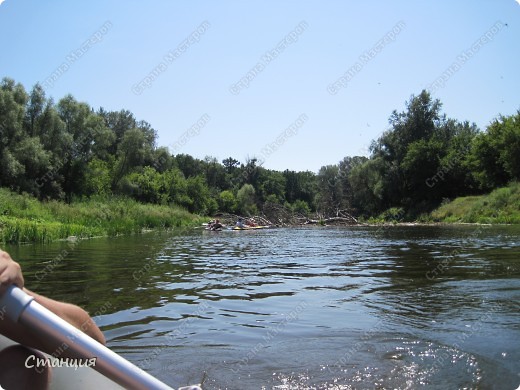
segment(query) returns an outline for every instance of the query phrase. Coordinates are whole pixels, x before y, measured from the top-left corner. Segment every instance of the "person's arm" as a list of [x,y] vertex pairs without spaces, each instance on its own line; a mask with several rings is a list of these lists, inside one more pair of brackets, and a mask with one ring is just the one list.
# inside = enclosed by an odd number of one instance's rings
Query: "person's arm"
[[56,301],[28,290],[24,287],[24,291],[28,294],[34,297],[35,301],[66,321],[78,329],[79,329],[100,343],[105,344],[106,342],[103,334],[86,311],[75,305],[67,303]]
[[[23,289],[27,293],[35,298],[35,301],[99,342],[105,345],[105,339],[101,331],[86,312],[82,309],[74,305],[56,301],[32,292],[24,288],[24,281],[21,268],[6,252],[0,250],[0,294],[3,294],[9,285],[14,284]],[[13,340],[26,346],[35,348],[51,354],[56,351],[57,346],[49,345],[45,340],[41,340],[21,325],[11,321],[0,308],[0,333]]]
[[7,252],[0,250],[0,294],[4,293],[8,286],[14,284],[21,288],[25,287],[24,286],[24,280],[21,269],[20,265],[13,260]]

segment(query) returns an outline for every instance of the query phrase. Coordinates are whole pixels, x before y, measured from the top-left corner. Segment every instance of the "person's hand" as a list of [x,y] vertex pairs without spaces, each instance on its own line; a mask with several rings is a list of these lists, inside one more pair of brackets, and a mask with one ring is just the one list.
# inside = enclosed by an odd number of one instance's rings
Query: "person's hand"
[[0,250],[0,295],[4,293],[8,286],[14,284],[21,288],[25,287],[24,286],[24,280],[21,269],[20,265],[13,260],[7,252]]
[[[24,288],[24,280],[20,265],[12,259],[8,253],[0,250],[0,296],[5,293],[6,289],[13,284],[23,289],[25,293],[33,297],[35,301],[75,327],[104,345],[106,342],[104,335],[86,311],[74,305],[57,301],[37,294]],[[51,340],[43,339],[33,332],[25,325],[18,322],[14,322],[9,316],[4,316],[4,312],[5,308],[0,308],[0,334],[23,345],[40,350],[49,354],[53,354],[58,348],[63,348]],[[65,352],[64,357],[76,357]]]

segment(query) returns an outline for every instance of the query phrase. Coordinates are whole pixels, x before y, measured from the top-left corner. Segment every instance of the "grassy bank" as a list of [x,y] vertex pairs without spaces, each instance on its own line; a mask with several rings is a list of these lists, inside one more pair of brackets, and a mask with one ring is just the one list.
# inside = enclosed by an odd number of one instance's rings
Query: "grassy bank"
[[430,214],[430,217],[433,222],[443,222],[452,223],[456,222],[471,223],[493,223],[520,224],[520,183],[513,183],[507,187],[500,188],[495,190],[489,194],[480,196],[459,197],[448,203],[441,206]]
[[148,229],[183,227],[199,225],[202,219],[180,208],[167,206],[142,204],[127,198],[103,199],[93,199],[74,202],[70,204],[55,201],[41,202],[28,195],[20,195],[0,187],[0,242],[7,243],[42,242],[48,242],[73,236],[80,238],[87,238],[97,236],[113,236],[123,234],[136,234]]

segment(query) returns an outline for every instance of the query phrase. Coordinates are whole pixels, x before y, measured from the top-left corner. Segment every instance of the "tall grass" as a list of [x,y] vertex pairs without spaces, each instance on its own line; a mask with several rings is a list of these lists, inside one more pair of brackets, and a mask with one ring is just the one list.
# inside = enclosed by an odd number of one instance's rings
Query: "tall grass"
[[0,187],[0,241],[4,243],[43,242],[48,242],[73,236],[80,238],[88,238],[96,236],[114,236],[122,234],[134,234],[150,229],[183,227],[192,226],[201,222],[201,218],[193,215],[183,209],[174,206],[142,204],[128,198],[115,198],[107,199],[97,198],[76,201],[70,204],[56,201],[42,202],[26,194],[20,195]]
[[403,221],[406,213],[404,209],[400,207],[393,207],[381,213],[378,216],[369,218],[366,222],[372,224],[385,224],[389,223],[396,224]]
[[443,205],[431,213],[432,220],[436,221],[447,222],[484,223],[493,223],[520,224],[520,183],[516,182],[509,185],[509,186],[497,189],[487,195],[479,196],[463,197],[457,198],[451,202]]

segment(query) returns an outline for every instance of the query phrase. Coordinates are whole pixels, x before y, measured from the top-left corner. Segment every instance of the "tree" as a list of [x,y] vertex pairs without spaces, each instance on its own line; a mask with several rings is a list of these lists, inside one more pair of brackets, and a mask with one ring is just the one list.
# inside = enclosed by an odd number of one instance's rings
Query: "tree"
[[238,167],[240,164],[241,163],[237,160],[231,157],[227,157],[229,158],[223,160],[222,163],[224,166],[228,174],[232,174]]
[[244,184],[239,190],[237,194],[237,200],[238,212],[243,215],[250,216],[256,214],[257,210],[255,202],[255,191],[254,187],[250,184]]
[[443,149],[444,145],[438,140],[430,139],[421,139],[409,144],[406,154],[400,166],[401,175],[406,181],[400,204],[408,208],[421,208],[425,206],[424,201],[427,204],[433,204],[438,197],[439,190],[442,186],[429,185],[428,180],[436,175],[439,170],[440,159],[443,154]]
[[[450,135],[441,154],[438,171],[436,173],[438,179],[435,188],[439,187],[436,201],[440,201],[444,198],[454,198],[458,196],[465,195],[474,194],[478,187],[477,181],[471,171],[470,161],[471,159],[471,146],[479,132],[477,126],[468,122],[460,123],[452,120],[448,120],[447,125],[453,129],[447,133]],[[426,180],[432,181],[432,178]]]
[[196,159],[189,155],[185,154],[179,154],[175,156],[175,161],[178,168],[179,168],[186,178],[204,174],[204,171],[201,160]]
[[312,205],[317,191],[317,180],[316,175],[312,172],[307,171],[301,172],[286,170],[283,173],[286,180],[285,191],[285,199],[290,203],[294,203],[297,199],[305,201],[308,205]]
[[428,91],[423,90],[418,96],[412,96],[406,104],[406,111],[399,113],[394,111],[389,120],[393,130],[382,139],[383,151],[387,151],[387,156],[401,162],[404,158],[406,154],[408,145],[416,141],[431,138],[437,127],[443,121],[444,117],[440,113],[442,105],[438,99],[432,100],[431,96]]
[[26,130],[28,134],[32,137],[39,135],[41,130],[39,120],[43,113],[46,101],[45,94],[44,90],[40,84],[36,84],[31,91],[26,111]]
[[118,145],[121,143],[125,133],[128,131],[137,127],[137,122],[134,116],[130,111],[126,110],[121,110],[117,112],[108,112],[101,108],[98,111],[98,115],[104,120],[105,126],[113,132],[115,136],[113,143],[110,147],[109,151],[112,155],[116,154],[118,149]]
[[[371,160],[377,160],[377,164],[372,164],[363,168],[370,168],[370,174],[375,175],[373,169],[378,169],[377,175],[372,178],[372,185],[378,185],[376,192],[374,187],[370,192],[380,199],[379,205],[384,208],[395,207],[403,207],[415,214],[435,208],[446,197],[470,193],[474,187],[474,181],[469,173],[468,158],[469,151],[466,145],[470,144],[478,131],[475,124],[471,125],[467,122],[460,123],[441,114],[441,102],[432,99],[428,92],[422,91],[420,95],[411,97],[410,101],[406,103],[407,110],[401,113],[393,112],[390,118],[391,128],[371,145]],[[355,176],[358,184],[363,183],[357,172]],[[374,209],[375,198],[372,199],[370,209]],[[364,204],[358,197],[357,204]],[[364,185],[365,189],[370,181],[365,181]]]
[[54,157],[58,157],[62,159],[69,152],[72,145],[73,139],[72,135],[66,131],[66,127],[65,124],[60,117],[53,104],[52,100],[48,100],[40,117],[39,123],[41,130],[39,137],[41,142],[45,149],[51,151]]
[[234,192],[232,192],[228,190],[223,190],[219,195],[219,202],[218,200],[220,210],[226,212],[231,213],[235,213],[236,211],[237,205],[237,201],[233,193]]
[[488,190],[505,185],[512,180],[520,180],[520,135],[520,110],[516,115],[508,117],[500,117],[489,125],[486,132],[478,135],[475,139],[471,154],[471,162],[474,174],[482,189]]
[[367,216],[376,214],[384,209],[383,199],[383,182],[381,174],[384,163],[381,157],[377,157],[355,166],[350,173],[349,177],[349,181],[352,187],[353,196],[352,201],[352,207],[357,210],[359,214]]
[[206,181],[208,186],[217,190],[229,188],[226,178],[226,172],[224,168],[218,161],[215,157],[206,156],[204,160],[204,165],[205,175]]
[[122,177],[131,172],[132,169],[141,166],[146,158],[147,154],[151,153],[150,146],[147,142],[144,133],[139,129],[136,128],[126,131],[118,148],[116,163],[114,167],[114,173],[112,181],[112,188],[116,189],[118,184]]
[[357,166],[362,164],[368,160],[366,157],[361,156],[357,156],[351,157],[348,156],[339,162],[338,169],[338,178],[341,189],[344,199],[344,206],[349,209],[352,207],[354,194],[349,178],[351,172],[353,168]]
[[17,158],[15,150],[18,143],[22,141],[25,136],[23,129],[23,123],[25,115],[25,105],[28,99],[27,95],[21,85],[15,83],[13,79],[4,78],[0,86],[0,161],[2,169],[0,171],[0,185],[5,186],[15,186],[19,177],[25,173],[25,169],[23,165]]
[[59,101],[56,107],[58,115],[65,127],[65,132],[68,134],[67,139],[71,141],[68,147],[68,152],[61,158],[59,171],[63,178],[63,189],[69,200],[73,194],[80,195],[84,189],[85,183],[84,181],[88,163],[93,158],[92,147],[94,143],[94,137],[95,127],[99,126],[99,122],[98,118],[92,111],[88,104],[76,101],[72,95],[67,95]]
[[285,191],[286,181],[285,177],[283,173],[271,170],[261,170],[259,181],[260,185],[260,196],[262,201],[265,201],[269,195],[273,195],[276,199],[278,203],[282,204],[285,199]]
[[187,208],[191,204],[191,200],[187,194],[187,183],[185,178],[181,171],[177,168],[173,168],[164,172],[162,175],[163,180],[166,194],[168,195],[168,201]]
[[257,164],[257,158],[252,158],[246,157],[246,164],[241,166],[240,171],[240,183],[246,183],[251,185],[256,188],[258,183],[259,173],[260,168]]
[[[416,142],[429,140],[445,118],[440,114],[441,104],[439,100],[432,100],[431,96],[427,91],[423,90],[420,95],[411,97],[406,104],[407,110],[401,113],[393,112],[390,118],[391,129],[386,131],[378,140],[371,144],[372,158],[380,157],[385,164],[382,171],[383,189],[383,200],[390,205],[402,205],[403,200],[409,199],[409,185],[413,186],[416,180],[413,175],[409,164],[402,165],[412,144]],[[423,166],[417,166],[416,170],[422,170]],[[420,144],[416,144],[416,150]]]
[[201,175],[198,176],[187,178],[187,196],[191,199],[191,203],[187,209],[191,212],[201,214],[203,215],[214,214],[218,208],[218,204],[214,199],[209,196],[209,190],[206,184],[204,177]]
[[21,190],[29,192],[39,197],[41,196],[40,189],[42,182],[41,178],[45,177],[47,173],[52,171],[51,158],[51,153],[45,150],[44,149],[38,137],[32,137],[21,140],[14,149],[13,154],[16,159],[23,167],[23,175],[20,175],[17,179],[17,187]]
[[175,163],[173,157],[171,156],[167,147],[158,147],[153,153],[153,161],[151,165],[159,172],[164,172],[174,167]]
[[108,163],[99,159],[95,158],[88,163],[85,178],[85,194],[90,196],[91,195],[97,195],[106,196],[111,193],[111,171]]
[[343,189],[339,172],[339,167],[336,165],[328,165],[320,168],[317,178],[318,184],[318,192],[316,196],[316,205],[318,210],[328,215],[337,215],[339,211],[343,209],[347,206],[345,200]]

